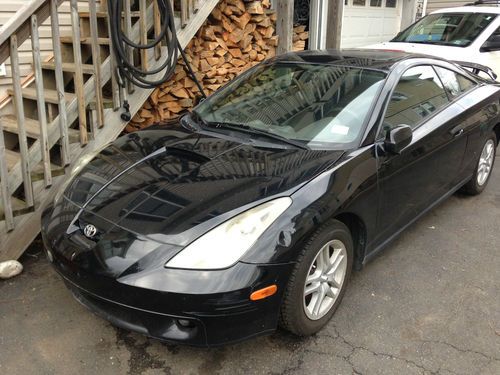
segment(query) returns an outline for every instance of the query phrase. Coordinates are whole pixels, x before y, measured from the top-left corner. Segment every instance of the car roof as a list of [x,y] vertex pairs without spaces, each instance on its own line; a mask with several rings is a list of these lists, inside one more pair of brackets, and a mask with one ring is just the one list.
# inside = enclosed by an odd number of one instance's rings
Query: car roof
[[461,7],[445,8],[433,11],[434,12],[432,12],[428,14],[447,13],[485,13],[500,14],[500,7],[488,6],[463,6]]
[[413,58],[430,58],[438,61],[442,59],[431,56],[421,54],[409,53],[397,50],[369,49],[361,48],[363,49],[322,50],[310,50],[298,52],[293,52],[281,55],[270,60],[274,62],[298,62],[318,64],[330,64],[341,65],[371,69],[382,70],[387,72],[391,71],[394,66],[401,61]]

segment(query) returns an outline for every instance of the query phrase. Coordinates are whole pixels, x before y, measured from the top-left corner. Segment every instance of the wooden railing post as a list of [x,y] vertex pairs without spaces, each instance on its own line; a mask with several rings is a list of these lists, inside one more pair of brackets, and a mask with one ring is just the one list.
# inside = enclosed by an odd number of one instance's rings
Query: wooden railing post
[[[139,7],[140,17],[139,21],[140,29],[140,43],[144,45],[147,44],[147,36],[148,32],[147,27],[147,5],[146,0],[139,0]],[[142,70],[148,70],[148,49],[140,49],[141,62],[141,66]]]
[[[125,0],[124,3],[124,30],[126,35],[130,40],[131,38],[132,27],[131,12],[131,0]],[[129,61],[133,61],[134,57],[133,49],[129,46],[127,46],[127,56]],[[134,85],[130,82],[128,82],[128,93],[131,94],[133,93],[135,89]]]
[[6,225],[8,231],[14,229],[14,222],[12,206],[11,201],[11,196],[8,185],[8,174],[5,151],[5,144],[4,140],[3,127],[0,121],[0,177],[1,197],[3,205],[3,209]]
[[50,156],[50,151],[48,139],[47,124],[47,117],[45,104],[43,79],[40,52],[40,43],[38,29],[38,22],[36,14],[31,15],[31,40],[34,72],[35,78],[35,85],[37,106],[38,120],[40,127],[40,135],[41,149],[45,186],[47,187],[52,184],[52,180]]
[[188,13],[188,8],[189,8],[188,4],[188,0],[180,0],[181,14],[181,27],[185,27],[187,24],[189,16]]
[[103,100],[101,78],[101,63],[100,47],[98,43],[98,30],[97,21],[96,0],[89,0],[91,41],[92,47],[92,58],[93,62],[95,86],[96,100],[97,125],[99,128],[104,126],[104,113]]
[[[121,92],[117,78],[117,63],[116,63],[113,49],[112,34],[111,25],[109,21],[109,15],[107,19],[107,23],[109,42],[109,48],[110,68],[111,84],[112,96],[113,108],[116,112],[120,107],[120,96]],[[102,0],[105,2],[108,0]]]
[[87,121],[86,114],[86,106],[84,94],[84,87],[82,63],[81,48],[80,25],[80,20],[78,12],[78,0],[70,0],[72,26],[73,48],[74,62],[75,66],[74,81],[75,90],[78,102],[79,125],[80,135],[80,141],[81,145],[86,145],[88,142]]
[[24,190],[26,203],[30,207],[34,206],[34,200],[32,183],[31,178],[31,171],[29,157],[29,153],[26,134],[25,123],[25,117],[23,103],[19,64],[18,47],[17,35],[13,34],[10,38],[10,54],[12,74],[13,91],[15,110],[18,126],[18,131],[19,147],[21,155],[21,167],[23,179]]
[[59,126],[61,138],[61,161],[64,166],[68,165],[70,162],[68,131],[68,125],[66,107],[66,103],[64,91],[64,82],[62,66],[62,55],[61,51],[59,27],[58,10],[58,0],[51,0],[50,6],[51,24],[51,30],[54,56],[56,89],[58,97],[59,121]]
[[[160,34],[161,30],[161,21],[160,17],[161,17],[159,10],[158,2],[155,0],[153,0],[153,5],[154,27],[154,36],[156,37]],[[157,61],[161,56],[161,43],[158,43],[155,47],[155,57]]]

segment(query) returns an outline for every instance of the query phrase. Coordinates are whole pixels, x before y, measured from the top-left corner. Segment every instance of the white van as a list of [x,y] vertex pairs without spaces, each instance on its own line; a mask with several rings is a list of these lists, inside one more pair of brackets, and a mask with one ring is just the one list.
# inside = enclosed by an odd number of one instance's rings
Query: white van
[[442,9],[431,13],[401,32],[391,41],[365,47],[368,48],[394,50],[438,56],[449,60],[466,62],[484,65],[492,69],[500,79],[500,7],[492,6],[480,6],[481,2],[477,2],[470,6]]

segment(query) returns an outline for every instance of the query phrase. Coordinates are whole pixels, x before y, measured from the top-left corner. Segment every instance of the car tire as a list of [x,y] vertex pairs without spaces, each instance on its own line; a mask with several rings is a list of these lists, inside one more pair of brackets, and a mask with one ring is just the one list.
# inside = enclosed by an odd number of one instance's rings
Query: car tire
[[[465,193],[471,195],[477,195],[481,193],[487,185],[491,175],[495,161],[497,142],[496,136],[493,132],[484,143],[477,163],[475,169],[473,176],[470,181],[465,184],[461,190]],[[480,168],[487,168],[487,172],[483,169]],[[488,155],[488,150],[492,153]]]
[[[335,220],[330,220],[319,228],[310,238],[305,245],[297,259],[296,265],[292,272],[284,294],[280,312],[280,326],[298,336],[307,336],[316,333],[324,327],[332,317],[339,305],[344,295],[352,270],[354,251],[353,243],[350,231],[342,222]],[[330,274],[326,265],[330,262]],[[320,300],[322,294],[324,299]]]

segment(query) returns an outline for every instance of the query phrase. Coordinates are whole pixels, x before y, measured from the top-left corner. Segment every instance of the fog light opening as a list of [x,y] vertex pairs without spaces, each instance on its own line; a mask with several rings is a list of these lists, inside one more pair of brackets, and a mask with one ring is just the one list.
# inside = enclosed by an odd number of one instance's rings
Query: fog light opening
[[182,327],[187,328],[192,328],[194,327],[194,323],[192,321],[185,319],[177,319],[177,324]]
[[269,297],[273,295],[277,292],[277,286],[273,284],[267,287],[258,290],[254,292],[250,295],[250,300],[254,301],[263,299]]

